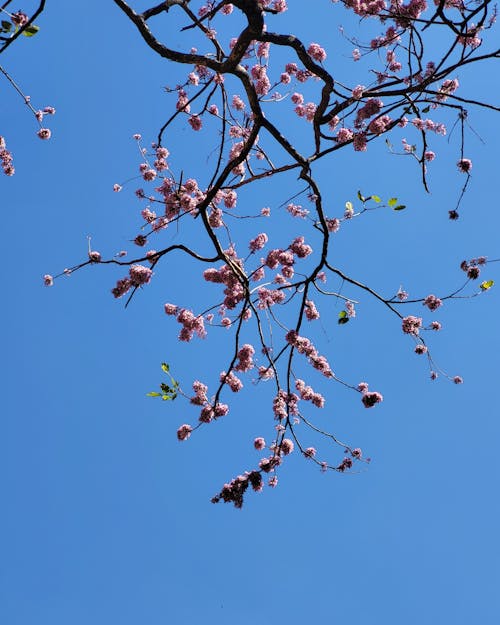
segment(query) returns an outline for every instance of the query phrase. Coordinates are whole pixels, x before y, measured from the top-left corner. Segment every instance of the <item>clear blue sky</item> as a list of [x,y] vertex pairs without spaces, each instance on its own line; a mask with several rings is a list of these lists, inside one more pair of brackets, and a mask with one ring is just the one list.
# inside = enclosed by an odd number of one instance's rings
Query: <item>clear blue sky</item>
[[[0,129],[15,157],[16,176],[0,178],[1,204],[4,216],[3,261],[7,266],[1,311],[3,334],[3,405],[0,438],[0,471],[4,506],[0,519],[0,622],[9,625],[164,625],[287,623],[343,623],[349,620],[372,625],[499,624],[500,618],[499,512],[497,444],[500,434],[497,388],[499,371],[498,289],[475,299],[446,304],[437,316],[445,328],[431,337],[435,357],[444,368],[465,378],[462,386],[429,379],[424,361],[413,354],[412,343],[379,306],[364,300],[354,321],[340,328],[335,321],[338,309],[332,300],[321,320],[322,345],[339,373],[355,382],[365,379],[384,394],[384,403],[367,412],[353,395],[333,387],[322,422],[373,458],[371,465],[350,475],[323,474],[296,455],[288,458],[276,489],[249,495],[242,511],[209,501],[223,483],[259,461],[251,443],[255,435],[271,436],[270,400],[249,383],[230,415],[179,444],[174,433],[179,425],[197,418],[186,402],[164,403],[144,396],[162,380],[159,364],[166,359],[187,391],[193,378],[213,379],[225,365],[219,358],[228,334],[213,332],[205,342],[178,344],[176,324],[161,312],[165,300],[196,307],[200,292],[192,284],[196,275],[183,257],[172,257],[127,309],[109,293],[121,271],[94,267],[44,289],[41,277],[86,258],[87,234],[105,257],[129,246],[140,225],[134,182],[115,195],[111,185],[136,175],[138,160],[132,134],[139,131],[149,143],[172,109],[172,100],[161,89],[180,80],[171,66],[153,57],[113,2],[70,3],[54,0],[39,21],[40,34],[17,43],[0,59],[38,106],[53,105],[57,110],[49,143],[37,140],[34,120],[5,81],[0,82]],[[373,212],[343,228],[335,241],[336,262],[357,278],[387,293],[403,285],[412,295],[445,294],[461,283],[460,260],[476,256],[498,257],[498,122],[494,115],[471,109],[470,122],[485,144],[469,132],[466,151],[475,166],[459,222],[448,221],[464,178],[456,171],[459,132],[432,142],[439,159],[430,165],[431,194],[423,193],[414,164],[373,145],[365,155],[344,151],[317,170],[335,215],[358,191],[401,198],[408,207],[404,212]],[[348,82],[350,45],[337,34],[337,23],[356,28],[339,5],[323,2],[318,15],[291,12],[275,20],[276,28],[325,44],[334,70]],[[177,166],[202,179],[205,155],[218,143],[215,134],[198,134],[180,127],[165,141]],[[499,103],[492,63],[461,78],[463,93]],[[255,211],[266,205],[277,211],[290,192],[281,184],[261,186],[244,199]],[[298,130],[284,102],[281,122]],[[498,264],[489,266],[484,276],[499,281]],[[289,219],[282,227],[289,233],[301,226]],[[407,313],[423,314],[420,304]]]

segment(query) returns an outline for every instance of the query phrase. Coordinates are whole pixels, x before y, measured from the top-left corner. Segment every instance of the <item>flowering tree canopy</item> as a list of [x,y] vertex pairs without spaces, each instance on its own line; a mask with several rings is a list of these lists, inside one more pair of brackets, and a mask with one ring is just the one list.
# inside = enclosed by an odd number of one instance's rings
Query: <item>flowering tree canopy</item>
[[[460,90],[460,72],[475,63],[480,67],[500,57],[494,34],[495,10],[489,0],[408,0],[345,0],[330,4],[332,24],[350,14],[356,16],[351,32],[343,31],[345,49],[341,54],[327,48],[329,43],[305,40],[280,25],[288,13],[314,10],[285,0],[239,0],[202,3],[188,0],[170,0],[145,8],[123,0],[113,1],[131,27],[130,37],[141,37],[152,53],[183,72],[179,84],[167,85],[171,109],[155,137],[133,136],[139,149],[137,201],[141,218],[131,248],[106,257],[89,244],[88,258],[56,275],[46,274],[43,282],[51,287],[55,279],[90,266],[115,265],[119,272],[111,294],[127,303],[167,270],[170,255],[180,253],[195,266],[200,283],[195,308],[183,302],[171,281],[168,301],[162,303],[169,329],[183,342],[197,341],[214,332],[224,333],[226,366],[218,371],[207,369],[206,379],[179,384],[175,367],[163,362],[164,382],[149,396],[191,403],[191,423],[179,423],[177,435],[180,442],[229,413],[247,411],[237,395],[245,384],[254,384],[254,392],[269,394],[269,414],[261,418],[262,433],[252,443],[261,454],[254,467],[226,483],[212,501],[230,502],[241,508],[248,487],[260,492],[265,482],[275,487],[279,468],[293,451],[325,471],[344,472],[368,460],[357,444],[340,440],[320,415],[339,386],[349,389],[365,408],[375,408],[384,396],[365,381],[342,377],[342,353],[324,341],[319,322],[332,301],[339,305],[334,321],[339,330],[353,320],[365,300],[376,300],[390,317],[396,331],[427,364],[430,377],[462,383],[460,375],[445,372],[433,358],[429,337],[442,328],[434,313],[446,302],[487,292],[495,283],[482,272],[494,260],[481,256],[461,262],[462,286],[417,298],[391,284],[369,285],[350,273],[347,261],[335,255],[335,241],[350,224],[373,211],[404,211],[412,199],[380,196],[359,191],[339,209],[339,198],[332,202],[321,164],[340,169],[346,153],[369,151],[374,143],[386,143],[387,159],[405,156],[426,190],[444,136],[457,126],[460,134],[454,164],[463,177],[454,202],[446,209],[452,222],[457,220],[474,165],[466,145],[469,112],[479,107],[498,113],[500,107]],[[215,143],[203,172],[191,173],[191,163],[180,148],[180,131],[187,129],[194,146],[201,133],[211,134]],[[1,52],[31,25],[46,3],[41,2],[31,18],[22,12],[10,13],[5,2]],[[39,123],[38,138],[50,139],[51,133],[42,120],[56,111],[50,106],[38,111],[24,98]],[[282,206],[268,207],[264,190],[272,184],[282,189]],[[8,176],[14,174],[13,160],[3,136],[0,140],[3,169]],[[258,185],[262,205],[249,205],[244,193]],[[291,223],[295,234],[283,240],[283,222]],[[285,109],[294,116],[293,123],[282,123],[280,116]],[[110,182],[117,194],[132,183]],[[328,442],[323,453],[315,448],[322,439]],[[2,70],[14,87],[20,91],[12,77]],[[359,170],[359,187],[363,186],[363,172]],[[184,47],[173,45],[183,37]]]

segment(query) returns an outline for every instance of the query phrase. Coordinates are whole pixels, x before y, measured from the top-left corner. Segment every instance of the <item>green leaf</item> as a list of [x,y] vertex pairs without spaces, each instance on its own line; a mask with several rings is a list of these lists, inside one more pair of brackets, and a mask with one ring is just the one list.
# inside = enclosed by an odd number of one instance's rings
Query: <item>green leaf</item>
[[393,197],[395,198],[390,198],[388,201],[388,205],[389,207],[393,207],[397,205],[397,198]]
[[361,194],[360,190],[358,190],[357,195],[358,199],[362,202],[364,203],[366,200],[366,198]]
[[404,210],[406,207],[406,205],[403,205],[401,204],[394,207],[395,212],[396,211]]
[[371,199],[377,203],[380,203],[381,202],[381,198],[377,195],[373,195],[372,194]]
[[494,284],[494,280],[487,280],[489,281],[484,281],[480,284],[480,288],[484,291],[489,290]]
[[12,23],[8,21],[2,20],[1,23],[2,30],[5,32],[10,32],[12,29]]
[[147,396],[150,397],[157,397],[161,396],[161,394],[157,392],[153,392],[155,391],[148,393],[147,392]]
[[430,110],[430,106],[425,106],[427,107],[423,108],[421,112],[426,113],[428,113]]
[[35,35],[39,30],[39,27],[35,25],[32,25],[28,27],[21,33],[25,36],[30,37],[31,37]]
[[175,393],[171,395],[170,394],[166,394],[162,395],[162,400],[165,401],[172,401],[176,399],[177,395]]
[[352,211],[354,210],[352,202],[348,201],[345,203],[345,207],[348,211]]
[[340,325],[348,323],[349,319],[347,312],[344,310],[343,310],[338,313],[338,324],[340,324]]
[[165,363],[162,363],[161,366],[162,370],[166,373],[170,372],[169,371],[169,365]]

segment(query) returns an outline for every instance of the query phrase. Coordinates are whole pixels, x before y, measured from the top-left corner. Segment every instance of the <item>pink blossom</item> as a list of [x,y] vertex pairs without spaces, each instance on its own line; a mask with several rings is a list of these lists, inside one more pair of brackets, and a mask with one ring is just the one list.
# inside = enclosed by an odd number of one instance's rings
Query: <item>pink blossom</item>
[[187,424],[183,424],[185,425],[180,426],[178,430],[177,431],[177,437],[179,441],[183,441],[189,438],[191,434],[192,430],[191,426]]
[[120,192],[122,190],[122,186],[116,183],[113,186],[113,191],[116,192]]
[[428,349],[425,345],[420,344],[415,347],[415,353],[419,355],[423,355],[423,354],[427,353]]
[[[355,133],[353,139],[353,146],[355,151],[358,151],[363,152],[367,150],[367,138],[366,133],[362,132],[358,133]],[[371,127],[370,130],[372,130]]]
[[348,457],[345,457],[342,461],[336,468],[339,472],[343,472],[352,467],[353,463],[352,459]]
[[308,321],[319,319],[320,315],[313,301],[311,300],[306,300],[305,305],[305,314]]
[[288,439],[283,439],[280,448],[283,455],[288,455],[293,452],[294,448],[294,444],[292,440]]
[[480,274],[480,268],[476,266],[472,266],[468,268],[467,273],[467,277],[474,280],[478,278]]
[[405,301],[408,297],[408,293],[401,288],[403,287],[400,287],[396,295],[399,300],[401,301]]
[[214,417],[217,418],[227,415],[229,411],[229,406],[225,404],[219,403],[218,402],[214,408]]
[[392,121],[390,117],[386,115],[377,118],[371,121],[369,125],[369,131],[375,134],[381,134],[385,132]]
[[115,298],[120,298],[128,292],[132,286],[131,280],[128,278],[123,278],[118,280],[116,286],[111,290]]
[[11,21],[17,26],[21,28],[27,24],[29,20],[28,16],[24,13],[20,11],[17,11],[11,15]]
[[50,139],[51,135],[51,133],[50,129],[44,128],[40,128],[37,133],[38,137],[43,140],[47,140]]
[[345,303],[345,309],[349,318],[354,318],[356,317],[356,313],[354,305],[352,302],[347,300]]
[[229,386],[232,392],[238,392],[243,388],[243,384],[239,378],[232,372],[226,373],[226,371],[222,371],[220,374],[220,382]]
[[164,306],[164,310],[165,314],[172,316],[177,315],[178,313],[178,307],[173,304],[169,303],[165,303]]
[[263,380],[265,380],[272,379],[274,376],[274,372],[272,368],[270,367],[259,366],[258,370],[259,378]]
[[341,128],[337,133],[336,137],[335,138],[338,143],[345,143],[353,139],[353,133],[350,129],[346,128]]
[[43,277],[45,287],[46,286],[53,286],[54,281],[53,278],[50,274],[45,274]]
[[457,165],[460,171],[468,174],[472,168],[472,161],[469,159],[463,158],[458,161]]
[[264,449],[266,445],[265,440],[264,438],[260,437],[254,439],[254,446],[256,450],[260,450]]
[[453,382],[456,384],[462,384],[463,382],[463,378],[460,376],[456,376],[453,378]]
[[153,274],[151,269],[142,265],[135,264],[130,267],[129,271],[130,281],[132,285],[137,287],[149,283]]
[[331,218],[327,218],[325,219],[327,226],[328,232],[337,233],[340,228],[340,220],[336,218],[330,219]]
[[302,206],[293,204],[294,203],[289,203],[286,208],[289,213],[293,216],[296,217],[305,218],[309,213],[308,209],[303,209]]
[[316,61],[321,63],[325,60],[327,56],[326,52],[319,44],[315,43],[311,43],[307,50],[308,54]]
[[198,131],[202,128],[202,122],[201,118],[197,115],[191,115],[188,121],[193,130]]
[[408,316],[403,318],[402,323],[402,328],[404,333],[411,334],[415,336],[419,335],[419,330],[422,326],[422,319],[414,316]]
[[374,405],[383,401],[383,397],[380,393],[376,392],[365,392],[362,396],[362,402],[366,408],[374,407]]
[[429,308],[429,310],[433,311],[440,307],[442,304],[442,300],[432,294],[430,294],[424,299],[423,304]]
[[357,85],[352,91],[352,97],[357,100],[361,99],[364,91],[367,88],[363,85]]
[[241,97],[237,95],[233,95],[232,101],[232,105],[234,109],[238,111],[242,111],[244,110],[246,105],[245,104]]
[[252,253],[263,248],[266,244],[268,241],[268,237],[266,233],[261,233],[254,238],[256,239],[251,240],[249,244],[249,247]]

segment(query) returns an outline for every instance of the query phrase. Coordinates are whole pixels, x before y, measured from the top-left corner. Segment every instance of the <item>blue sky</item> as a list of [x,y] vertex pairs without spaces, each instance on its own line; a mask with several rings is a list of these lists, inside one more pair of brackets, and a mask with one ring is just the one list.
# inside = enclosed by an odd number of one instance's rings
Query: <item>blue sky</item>
[[[1,82],[0,129],[14,155],[16,176],[0,178],[1,202],[4,212],[4,261],[7,267],[2,310],[4,406],[0,438],[0,468],[4,505],[1,517],[0,620],[7,625],[159,624],[313,622],[424,625],[439,623],[497,625],[500,619],[498,541],[499,524],[497,442],[500,432],[495,392],[499,371],[498,293],[496,288],[478,298],[447,303],[436,316],[445,326],[430,343],[436,359],[448,372],[464,376],[464,385],[429,380],[425,362],[413,353],[413,344],[381,307],[364,298],[355,320],[343,327],[336,323],[338,304],[329,301],[318,327],[318,340],[338,373],[354,383],[364,379],[385,395],[383,404],[367,412],[352,394],[333,386],[322,422],[373,458],[371,464],[352,474],[323,474],[296,454],[287,459],[276,489],[249,495],[242,511],[209,502],[224,482],[259,462],[251,442],[258,434],[270,438],[273,425],[268,393],[248,383],[228,417],[200,430],[181,446],[174,435],[179,424],[196,420],[196,413],[184,402],[165,403],[145,397],[162,379],[160,363],[166,360],[186,391],[194,378],[213,380],[224,366],[222,355],[229,333],[213,331],[205,341],[179,344],[176,324],[161,311],[166,300],[194,307],[215,292],[195,282],[199,272],[181,256],[172,256],[126,310],[109,292],[122,271],[93,266],[46,289],[40,278],[86,258],[87,235],[104,257],[128,247],[140,224],[134,181],[116,195],[111,186],[136,175],[138,158],[132,134],[139,131],[149,143],[171,111],[173,99],[162,88],[180,80],[171,66],[152,56],[127,21],[110,1],[89,12],[54,0],[39,21],[40,34],[13,45],[0,61],[37,104],[57,108],[49,143],[37,140],[34,120],[5,81]],[[458,222],[448,220],[464,179],[457,171],[458,133],[432,141],[439,158],[429,166],[431,194],[422,191],[415,164],[374,145],[363,155],[345,149],[316,169],[334,215],[361,191],[401,199],[409,207],[404,212],[376,211],[343,226],[335,241],[335,262],[355,277],[388,294],[402,286],[416,296],[448,293],[462,283],[461,260],[480,255],[498,258],[497,169],[498,124],[493,114],[471,109],[470,122],[485,144],[470,131],[466,137],[467,153],[475,166]],[[275,27],[324,44],[342,79],[348,81],[350,45],[337,34],[336,25],[358,28],[341,7],[324,2],[316,15],[299,16],[295,10],[275,19]],[[216,137],[179,126],[165,140],[176,166],[201,179]],[[249,190],[242,200],[255,212],[267,204],[276,215],[296,182],[293,177]],[[462,91],[498,104],[499,86],[491,83],[492,63],[461,76]],[[270,112],[302,140],[301,129],[285,104]],[[291,219],[271,222],[276,236],[298,233],[301,225]],[[486,268],[484,278],[499,279],[497,264]],[[407,312],[422,315],[421,304]],[[177,243],[185,233],[169,234]]]

